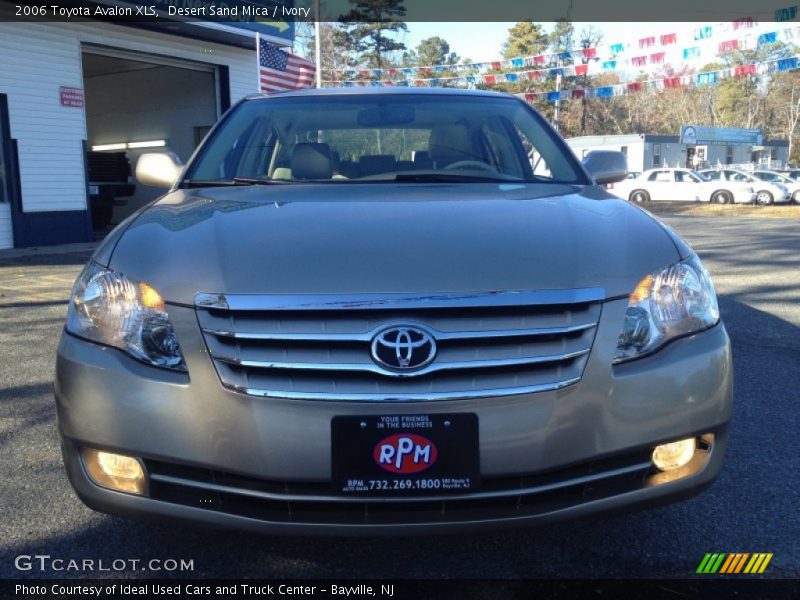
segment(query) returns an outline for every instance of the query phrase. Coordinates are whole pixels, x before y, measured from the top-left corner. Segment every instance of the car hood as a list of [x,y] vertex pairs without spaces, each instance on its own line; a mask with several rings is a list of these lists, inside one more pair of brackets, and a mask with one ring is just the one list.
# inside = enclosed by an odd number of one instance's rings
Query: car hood
[[299,184],[178,190],[167,195],[124,225],[125,231],[111,235],[113,242],[98,249],[97,260],[127,275],[152,284],[169,302],[192,304],[197,293],[264,294],[328,294],[458,292],[600,288],[610,297],[628,294],[643,276],[681,258],[672,234],[649,214],[598,189],[552,184]]

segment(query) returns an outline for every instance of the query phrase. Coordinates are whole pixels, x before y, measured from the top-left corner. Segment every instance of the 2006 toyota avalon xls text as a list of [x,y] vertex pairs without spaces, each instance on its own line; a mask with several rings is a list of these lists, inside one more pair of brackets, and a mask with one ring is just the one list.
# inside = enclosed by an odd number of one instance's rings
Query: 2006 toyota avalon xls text
[[709,485],[721,469],[732,402],[731,350],[710,277],[689,245],[650,214],[606,192],[601,185],[626,177],[625,157],[615,152],[591,152],[580,163],[541,116],[519,98],[487,92],[447,90],[326,90],[249,97],[228,111],[184,168],[171,153],[144,154],[137,163],[138,182],[170,188],[169,193],[125,221],[106,238],[76,281],[58,351],[55,390],[64,460],[70,481],[82,500],[93,509],[121,515],[154,515],[280,533],[405,533],[530,524],[652,505],[692,496]]

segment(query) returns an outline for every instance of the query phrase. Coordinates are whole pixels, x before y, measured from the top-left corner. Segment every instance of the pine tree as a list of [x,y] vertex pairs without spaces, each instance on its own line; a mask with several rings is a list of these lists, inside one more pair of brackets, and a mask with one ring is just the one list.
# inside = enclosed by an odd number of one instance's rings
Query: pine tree
[[406,14],[406,9],[403,5],[404,0],[349,0],[355,6],[351,11],[342,17],[341,21],[345,24],[348,48],[361,55],[362,62],[369,68],[385,68],[390,62],[390,53],[407,49],[405,44],[392,37],[399,32],[405,32],[409,29],[402,19]]
[[439,36],[435,36],[422,40],[416,48],[416,62],[418,66],[441,65],[453,65],[457,63],[459,59],[457,54],[450,51],[450,46],[448,42]]
[[508,30],[508,40],[502,44],[502,56],[507,59],[536,55],[545,51],[549,43],[548,35],[542,31],[542,26],[529,20],[518,22]]

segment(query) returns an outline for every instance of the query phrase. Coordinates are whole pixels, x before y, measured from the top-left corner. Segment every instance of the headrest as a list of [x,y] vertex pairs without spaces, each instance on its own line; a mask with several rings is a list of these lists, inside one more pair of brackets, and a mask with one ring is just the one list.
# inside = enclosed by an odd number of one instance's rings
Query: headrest
[[293,179],[330,179],[332,176],[332,168],[331,151],[329,145],[325,143],[299,143],[294,146],[291,158],[291,168]]
[[431,159],[428,151],[415,151],[413,154],[413,163],[415,168],[420,169],[429,169],[433,167],[433,163]]
[[433,128],[429,140],[429,154],[436,168],[441,168],[455,162],[466,160],[476,160],[475,155],[470,151],[471,147],[468,128],[464,125],[443,125]]
[[392,155],[363,155],[359,161],[359,171],[361,176],[367,176],[396,171],[396,158]]

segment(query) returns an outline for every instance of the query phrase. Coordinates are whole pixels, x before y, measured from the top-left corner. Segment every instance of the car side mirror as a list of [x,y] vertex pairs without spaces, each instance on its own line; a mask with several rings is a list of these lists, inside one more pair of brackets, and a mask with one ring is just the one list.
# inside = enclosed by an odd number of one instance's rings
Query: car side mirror
[[621,152],[615,151],[599,150],[595,150],[587,153],[583,160],[583,165],[594,180],[596,184],[600,185],[618,182],[626,179],[628,171],[626,156]]
[[137,162],[135,171],[137,182],[142,184],[165,188],[170,188],[180,176],[183,166],[178,156],[171,152],[159,152],[157,153],[145,153],[140,156]]

